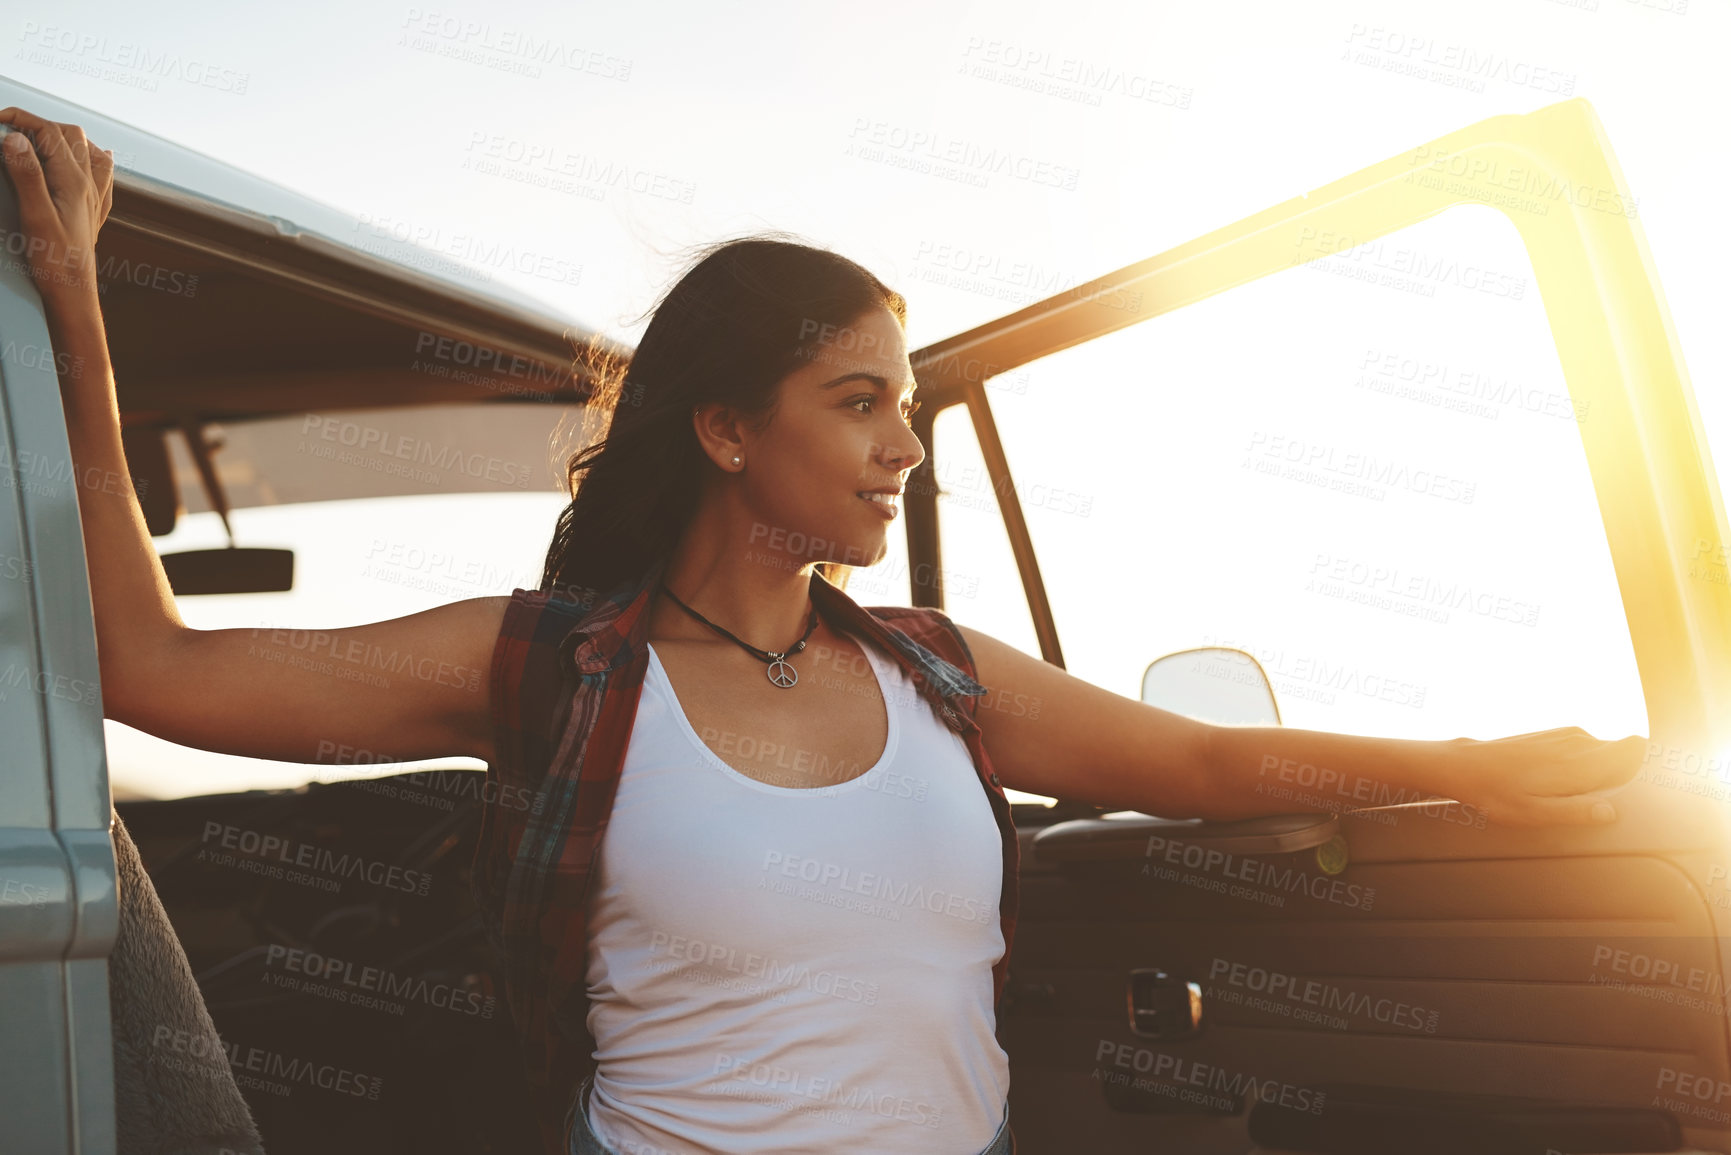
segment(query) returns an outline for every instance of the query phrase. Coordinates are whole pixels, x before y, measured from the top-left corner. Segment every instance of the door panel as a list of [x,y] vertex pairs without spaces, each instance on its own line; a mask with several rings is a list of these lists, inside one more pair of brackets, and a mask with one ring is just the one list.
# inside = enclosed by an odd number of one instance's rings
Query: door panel
[[[1131,697],[1150,658],[1197,645],[1243,646],[1266,668],[1288,725],[1407,738],[1489,737],[1576,723],[1606,738],[1644,729],[1647,706],[1583,446],[1583,425],[1605,417],[1572,409],[1540,304],[1516,292],[1534,277],[1515,235],[1478,214],[1406,230],[1323,271],[1299,270],[1029,365],[1030,399],[1077,381],[1105,391],[1114,416],[1083,456],[1052,453],[1038,404],[1005,394],[991,402],[1016,478],[1072,671]],[[1619,823],[1606,831],[1507,829],[1459,805],[1364,808],[1387,784],[1332,790],[1281,770],[1267,777],[1271,806],[1339,812],[1350,861],[1332,877],[1313,854],[1241,856],[1194,870],[1158,852],[1136,864],[1042,864],[1030,841],[1004,1037],[1013,1059],[1012,1108],[1025,1150],[1059,1152],[1078,1135],[1105,1151],[1244,1150],[1257,1097],[1323,1104],[1334,1084],[1527,1097],[1649,1109],[1689,1091],[1675,1117],[1694,1134],[1712,1135],[1731,1099],[1724,1015],[1690,1000],[1687,982],[1723,994],[1713,898],[1731,860],[1722,813],[1697,791],[1714,773],[1658,773],[1677,736],[1656,735],[1650,769],[1618,794]],[[1127,975],[1153,967],[1203,987],[1203,1032],[1171,1043],[1139,1038],[1128,1028]],[[1434,266],[1497,270],[1498,293],[1362,279],[1355,273],[1396,253],[1430,254]],[[1103,549],[1130,598],[1098,598]],[[1092,497],[1086,516],[1054,493]],[[939,461],[968,468],[940,439]],[[1275,998],[1252,985],[1279,975]]]
[[[1182,1091],[1237,1092],[1246,1112],[1260,1093],[1296,1095],[1338,1083],[1568,1099],[1644,1107],[1653,1104],[1664,1071],[1708,1079],[1715,1091],[1728,1068],[1720,958],[1711,907],[1685,869],[1651,854],[1574,855],[1518,859],[1351,862],[1339,876],[1324,875],[1313,855],[1285,855],[1156,878],[1141,865],[1024,864],[1021,920],[1004,1040],[1016,1061],[1011,1110],[1026,1152],[1064,1151],[1081,1139],[1098,1151],[1246,1150],[1245,1113],[1176,1118],[1107,1105],[1112,1076],[1146,1080],[1140,1098],[1171,1110]],[[1195,1038],[1171,1042],[1139,1038],[1127,1028],[1126,977],[1131,968],[1156,967],[1202,983],[1204,1030]],[[1254,897],[1220,898],[1199,886],[1231,877],[1254,877]],[[1709,1146],[1724,1136],[1697,1130],[1684,1115],[1691,1139]]]

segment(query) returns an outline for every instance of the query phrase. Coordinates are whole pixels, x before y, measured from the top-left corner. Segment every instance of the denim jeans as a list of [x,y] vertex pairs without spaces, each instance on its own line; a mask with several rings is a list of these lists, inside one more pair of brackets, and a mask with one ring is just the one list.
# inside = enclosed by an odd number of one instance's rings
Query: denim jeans
[[[568,1155],[618,1155],[595,1135],[588,1121],[588,1102],[592,1078],[584,1081],[567,1116]],[[1014,1155],[1015,1149],[1006,1107],[1005,1117],[993,1139],[979,1155]]]

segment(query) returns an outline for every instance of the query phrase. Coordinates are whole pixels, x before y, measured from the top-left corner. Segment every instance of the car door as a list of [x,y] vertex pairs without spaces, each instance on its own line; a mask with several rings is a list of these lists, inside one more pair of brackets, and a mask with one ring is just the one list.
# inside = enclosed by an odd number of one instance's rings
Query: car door
[[[1457,801],[1426,801],[1377,778],[1266,756],[1255,791],[1300,816],[1233,829],[1023,802],[1022,904],[1000,1034],[1012,1058],[1011,1112],[1022,1151],[1666,1150],[1731,1145],[1724,952],[1731,898],[1725,800],[1731,791],[1731,605],[1726,576],[1727,523],[1678,345],[1628,189],[1590,105],[1574,100],[1469,126],[1150,259],[917,353],[931,455],[908,501],[914,596],[1134,698],[1146,663],[1166,652],[1224,645],[1246,656],[1196,665],[1195,678],[1270,677],[1287,726],[1418,739],[1483,738],[1576,724],[1602,738],[1647,735],[1649,756],[1608,828],[1507,829]],[[991,579],[1014,565],[1023,589]]]
[[5,1007],[5,1029],[0,1034],[0,1117],[8,1151],[106,1153],[116,1149],[107,960],[117,934],[118,912],[95,636],[70,452],[62,417],[56,361],[36,292],[23,266],[16,205],[10,181],[0,180],[0,234],[9,240],[0,259],[0,519],[0,1006]]

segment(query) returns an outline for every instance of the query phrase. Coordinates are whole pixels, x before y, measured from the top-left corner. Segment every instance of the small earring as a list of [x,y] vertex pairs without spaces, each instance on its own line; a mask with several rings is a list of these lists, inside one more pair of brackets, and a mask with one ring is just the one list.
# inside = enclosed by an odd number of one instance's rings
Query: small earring
[[741,464],[741,458],[738,456],[734,456],[731,460],[733,465],[737,467]]

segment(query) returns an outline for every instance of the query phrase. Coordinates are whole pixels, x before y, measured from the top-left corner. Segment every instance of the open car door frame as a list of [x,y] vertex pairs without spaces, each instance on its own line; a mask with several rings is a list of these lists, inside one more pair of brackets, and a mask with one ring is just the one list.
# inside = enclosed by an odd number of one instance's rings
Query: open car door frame
[[[1278,916],[1199,894],[1202,876],[1151,886],[1145,876],[1152,851],[1126,843],[1125,862],[1100,862],[1043,827],[1098,810],[1062,799],[1052,811],[1017,806],[1025,853],[1022,914],[1002,1036],[1013,1058],[1012,1115],[1026,1150],[1162,1151],[1243,1150],[1246,1139],[1282,1137],[1297,1150],[1346,1151],[1374,1116],[1382,1137],[1439,1138],[1438,1127],[1467,1127],[1464,1149],[1556,1149],[1669,1150],[1679,1133],[1700,1144],[1731,1142],[1712,1090],[1731,1089],[1731,1046],[1725,1014],[1679,1017],[1662,973],[1611,994],[1588,949],[1645,951],[1725,989],[1720,939],[1731,933],[1731,904],[1709,901],[1731,855],[1719,810],[1644,776],[1619,794],[1619,822],[1609,829],[1464,830],[1446,823],[1352,824],[1350,867],[1259,846],[1267,863],[1379,894],[1375,914],[1337,902],[1287,908]],[[906,497],[913,600],[943,607],[932,428],[943,408],[965,403],[999,502],[1043,657],[1063,666],[1057,628],[985,389],[994,376],[1286,269],[1350,249],[1463,204],[1496,207],[1515,225],[1531,261],[1570,395],[1596,418],[1579,425],[1651,723],[1649,761],[1677,754],[1707,763],[1731,749],[1731,587],[1726,580],[1727,516],[1653,259],[1600,121],[1584,98],[1526,113],[1488,118],[1150,258],[913,353],[924,404],[915,421],[930,452]],[[1209,1007],[1210,1031],[1158,1033],[1137,1029],[1138,1001],[1175,989],[1223,956],[1335,989],[1349,974],[1354,998],[1410,999],[1445,1008],[1449,1032],[1410,1034],[1362,1021],[1338,1032]],[[1332,1138],[1268,1115],[1280,1097],[1320,1110],[1331,1092]],[[1509,206],[1509,181],[1549,199],[1543,213]],[[1214,1091],[1223,1077],[1233,1093],[1204,1103],[1189,1092],[1199,1075]],[[1207,825],[1184,836],[1187,844],[1209,844]]]

